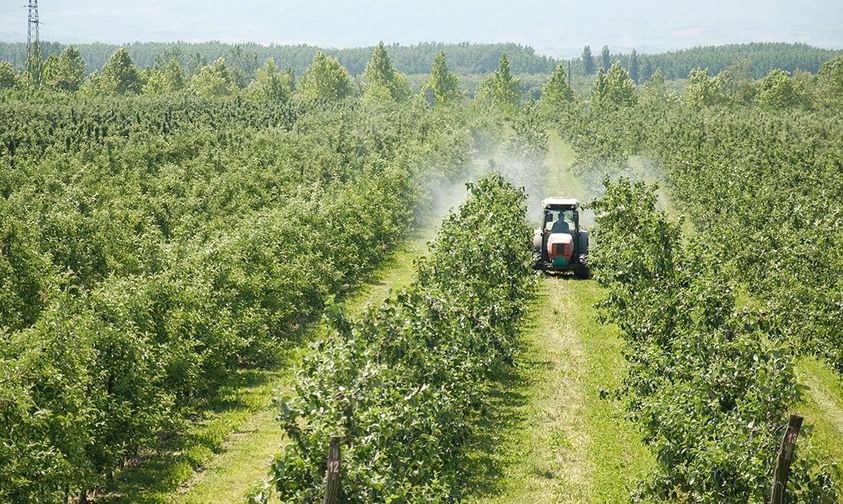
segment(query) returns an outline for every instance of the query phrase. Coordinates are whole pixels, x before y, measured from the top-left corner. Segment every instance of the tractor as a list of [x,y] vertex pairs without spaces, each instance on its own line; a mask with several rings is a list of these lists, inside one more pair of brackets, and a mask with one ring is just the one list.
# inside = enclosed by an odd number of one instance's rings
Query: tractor
[[587,264],[589,237],[588,231],[580,228],[579,202],[572,198],[554,198],[542,200],[542,226],[534,231],[534,244],[535,268],[547,272],[563,272],[572,271],[577,278],[587,278],[589,274]]

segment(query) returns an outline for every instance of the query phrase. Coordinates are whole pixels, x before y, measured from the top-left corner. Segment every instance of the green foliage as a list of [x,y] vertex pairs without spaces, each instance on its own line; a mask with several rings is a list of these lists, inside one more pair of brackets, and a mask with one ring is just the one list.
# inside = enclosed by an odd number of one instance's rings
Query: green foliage
[[637,102],[636,89],[635,83],[630,78],[628,73],[621,66],[619,62],[615,62],[605,75],[601,69],[598,74],[592,101],[596,105],[603,108],[628,107],[633,106]]
[[554,113],[565,108],[574,101],[574,94],[562,65],[559,65],[545,84],[542,89],[542,94],[540,102],[542,110],[548,113]]
[[[178,59],[190,76],[209,63],[223,57],[230,67],[235,67],[247,81],[253,79],[256,72],[267,59],[273,59],[279,64],[291,65],[296,75],[301,75],[309,66],[318,51],[335,58],[354,75],[362,74],[370,61],[374,47],[329,48],[300,44],[289,45],[275,44],[263,45],[252,43],[226,43],[213,41],[196,43],[182,42],[135,42],[126,46],[133,60],[142,68],[159,67],[171,59]],[[446,52],[452,72],[461,75],[492,73],[497,66],[500,53],[507,53],[516,74],[550,74],[559,63],[557,59],[539,54],[531,47],[514,43],[452,43],[425,42],[411,45],[392,45],[389,49],[391,60],[398,70],[408,75],[427,74],[431,62],[439,52]],[[119,46],[101,43],[75,44],[80,51],[88,69],[99,71]],[[26,52],[25,43],[0,42],[0,60],[21,62]],[[41,42],[45,55],[59,54],[67,45],[54,42]]]
[[843,56],[840,56],[822,65],[817,75],[818,85],[819,100],[822,104],[839,109],[843,109]]
[[50,56],[45,63],[43,73],[44,71],[43,83],[50,88],[60,91],[73,92],[78,91],[81,87],[84,81],[85,75],[85,64],[78,50],[73,46],[68,46],[58,57]]
[[[737,64],[747,63],[746,68],[749,78],[760,79],[773,70],[778,69],[793,73],[798,70],[816,73],[823,63],[841,55],[841,50],[822,49],[799,43],[746,43],[714,46],[703,46],[656,54],[639,55],[645,67],[649,63],[653,71],[660,68],[668,80],[683,79],[695,68],[708,68],[712,74],[717,74]],[[617,59],[628,65],[631,55],[616,55]],[[646,75],[641,76],[646,79]]]
[[296,91],[296,96],[303,101],[326,101],[330,102],[342,100],[352,95],[352,88],[351,79],[346,69],[334,58],[327,57],[320,51],[315,56],[310,66],[303,74]]
[[629,57],[629,76],[636,85],[640,82],[640,75],[639,60],[638,55],[635,49],[633,49]]
[[164,434],[178,431],[236,367],[270,363],[275,349],[303,320],[320,313],[330,296],[354,284],[387,253],[409,227],[426,176],[456,174],[467,162],[472,138],[458,110],[431,111],[411,104],[364,111],[354,106],[301,106],[235,98],[204,99],[184,94],[160,96],[76,98],[72,101],[39,103],[7,100],[0,103],[0,311],[0,400],[4,404],[0,435],[0,502],[61,502],[67,490],[76,495],[103,487],[124,462],[154,448]]
[[[263,62],[270,58],[291,66],[297,75],[302,75],[318,51],[337,58],[354,76],[362,73],[370,60],[374,47],[360,47],[339,49],[323,48],[305,45],[288,45],[230,44],[218,42],[186,43],[135,42],[126,46],[133,59],[141,68],[158,67],[173,58],[179,59],[188,74],[193,75],[203,66],[223,56],[243,88],[252,79]],[[816,73],[822,64],[841,55],[843,51],[817,48],[806,44],[784,43],[748,43],[700,47],[639,56],[641,67],[641,81],[647,80],[656,69],[661,69],[667,80],[685,79],[694,67],[708,68],[714,75],[743,60],[750,61],[749,71],[752,78],[760,79],[775,68],[793,73],[798,70]],[[442,43],[422,43],[405,46],[393,45],[389,50],[395,68],[407,75],[419,75],[428,73],[430,63],[441,50],[446,53],[452,71],[461,77],[491,73],[497,66],[500,53],[507,54],[515,74],[549,75],[563,61],[536,53],[533,48],[513,43],[486,44]],[[98,71],[118,47],[108,43],[73,44],[78,48],[88,69]],[[27,51],[24,43],[0,42],[0,60],[22,62]],[[571,59],[572,75],[590,75],[596,72],[593,57]],[[41,42],[45,55],[58,54],[67,46],[54,42]],[[614,53],[611,58],[630,69],[631,54]],[[583,63],[591,63],[587,73]],[[593,56],[589,47],[588,55]]]
[[440,51],[436,56],[433,61],[428,79],[423,89],[423,92],[432,91],[435,104],[440,104],[449,103],[461,99],[463,95],[459,87],[459,80],[457,76],[449,70],[447,65],[444,51]]
[[583,75],[587,75],[586,76],[594,74],[595,70],[595,65],[593,56],[589,45],[586,45],[583,50],[581,59],[583,71]]
[[7,62],[0,62],[0,90],[9,89],[13,88],[17,83],[18,78],[17,74],[11,64]]
[[272,464],[273,480],[282,502],[313,502],[321,496],[327,443],[332,435],[342,437],[342,502],[448,502],[459,498],[459,476],[472,470],[461,463],[490,376],[510,361],[530,286],[530,233],[525,221],[524,192],[516,190],[499,175],[491,175],[468,187],[471,195],[459,210],[445,219],[429,257],[418,264],[418,279],[406,290],[377,309],[373,308],[359,321],[348,321],[335,311],[328,316],[332,334],[317,343],[298,374],[295,397],[280,400],[279,417],[292,441]]
[[760,104],[767,107],[783,109],[806,105],[807,101],[807,95],[802,83],[796,80],[785,72],[781,70],[774,70],[759,82],[757,99]]
[[[681,227],[653,208],[655,197],[649,189],[622,181],[609,185],[606,199],[595,207],[598,216],[592,260],[598,279],[608,287],[607,314],[627,335],[630,366],[625,397],[658,453],[662,468],[648,486],[646,499],[741,502],[765,500],[772,458],[780,431],[798,396],[792,373],[793,359],[804,354],[817,355],[843,374],[843,327],[840,319],[843,221],[839,202],[843,196],[839,171],[843,130],[834,110],[779,109],[761,106],[753,99],[733,108],[707,106],[731,100],[740,100],[741,70],[735,67],[712,80],[704,71],[695,72],[684,101],[676,100],[657,73],[645,86],[639,104],[623,108],[582,108],[560,118],[559,132],[574,144],[579,167],[588,183],[608,172],[614,178],[623,173],[666,181],[670,206],[687,214],[690,222]],[[838,490],[840,473],[823,464],[824,456],[808,439],[798,450],[792,480],[796,501],[825,502]],[[799,75],[799,85],[812,81]]]
[[727,103],[728,98],[726,94],[726,80],[720,75],[714,77],[710,77],[707,70],[696,68],[688,75],[688,85],[685,95],[685,99],[688,105],[698,109]]
[[246,91],[247,96],[260,100],[280,102],[288,102],[292,96],[294,89],[294,79],[291,72],[287,72],[281,73],[273,60],[269,59],[262,69],[257,72],[256,78],[249,86]]
[[[696,114],[673,112],[665,117],[663,126],[652,131],[652,152],[669,174],[672,190],[690,213],[697,228],[707,231],[716,243],[729,243],[727,269],[747,285],[748,291],[776,317],[778,331],[789,340],[795,352],[808,351],[826,358],[836,369],[843,372],[843,356],[840,336],[843,332],[840,317],[834,315],[843,287],[838,271],[843,267],[843,259],[838,249],[843,245],[839,201],[843,188],[835,167],[841,162],[840,143],[843,133],[833,112],[821,115],[791,110],[786,114],[752,109],[731,114],[702,111]],[[716,220],[711,217],[712,209],[718,209]]]
[[653,65],[650,59],[644,59],[643,69],[641,71],[640,81],[646,81],[650,80],[656,71],[661,71],[657,69],[655,71]]
[[100,91],[109,94],[125,95],[126,94],[136,94],[140,92],[142,87],[142,81],[140,73],[138,69],[133,62],[126,48],[121,47],[112,55],[109,61],[102,69],[98,83],[98,87]]
[[481,84],[477,92],[477,100],[494,105],[502,111],[507,112],[512,112],[519,104],[521,100],[521,95],[518,79],[512,75],[508,59],[504,53],[500,58],[498,69],[490,76],[485,79]]
[[667,88],[665,81],[664,76],[660,70],[656,70],[648,80],[644,84],[642,91],[642,100],[650,107],[664,103],[670,96],[670,92]]
[[162,67],[153,70],[145,81],[143,90],[145,94],[163,94],[177,92],[185,88],[187,79],[179,61],[175,59],[171,59]]
[[385,101],[401,101],[407,98],[411,93],[406,77],[397,71],[391,61],[382,41],[373,51],[372,58],[363,74],[363,96],[364,102],[373,103],[379,103]]
[[[792,357],[781,343],[765,337],[776,329],[751,309],[737,309],[733,287],[719,279],[723,258],[704,239],[683,242],[680,223],[672,223],[656,206],[655,190],[641,183],[633,184],[627,179],[606,183],[606,194],[593,205],[596,215],[595,244],[592,259],[598,282],[610,291],[602,305],[609,320],[618,324],[626,341],[625,355],[630,364],[624,390],[633,414],[645,430],[646,438],[657,453],[660,468],[644,492],[657,500],[685,499],[694,502],[766,502],[769,498],[769,474],[789,412],[798,395]],[[810,457],[802,454],[802,470],[791,475],[791,500],[810,498],[829,503],[836,499],[837,488],[833,485],[831,469],[813,462]]]
[[48,257],[39,253],[32,231],[19,219],[14,216],[7,201],[3,198],[0,202],[0,275],[0,333],[5,330],[11,332],[25,328],[34,323],[45,306],[58,280]]
[[603,72],[608,73],[611,66],[611,61],[610,52],[608,46],[604,45],[601,51],[601,68]]
[[224,60],[220,58],[212,65],[203,67],[190,81],[190,88],[196,95],[207,98],[214,97],[226,97],[236,95],[239,90],[234,77],[230,71]]

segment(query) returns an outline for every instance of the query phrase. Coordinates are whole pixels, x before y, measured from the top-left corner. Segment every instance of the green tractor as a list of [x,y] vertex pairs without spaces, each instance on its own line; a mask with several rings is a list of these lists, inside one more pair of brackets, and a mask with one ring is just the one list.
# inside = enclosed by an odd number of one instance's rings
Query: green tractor
[[558,198],[554,197],[542,200],[542,226],[534,231],[534,244],[535,268],[543,271],[554,272],[572,272],[579,278],[587,278],[589,274],[587,263],[589,240],[588,231],[580,228],[579,202],[572,198]]

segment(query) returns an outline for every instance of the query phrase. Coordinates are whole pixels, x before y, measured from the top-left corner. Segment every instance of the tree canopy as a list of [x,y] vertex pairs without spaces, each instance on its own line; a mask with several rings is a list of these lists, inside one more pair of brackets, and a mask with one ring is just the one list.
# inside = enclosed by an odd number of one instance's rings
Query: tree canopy
[[757,97],[758,102],[767,107],[783,109],[805,104],[807,99],[804,87],[801,82],[792,77],[786,72],[782,70],[774,70],[758,83],[759,87]]
[[818,73],[818,85],[820,96],[820,101],[825,104],[834,107],[843,108],[843,55],[823,64]]
[[13,88],[17,82],[17,74],[11,64],[7,62],[0,62],[0,90]]
[[518,79],[512,75],[510,65],[506,55],[503,54],[500,56],[498,69],[490,76],[485,79],[481,84],[477,94],[477,98],[482,101],[487,101],[492,103],[503,110],[509,110],[515,107],[520,103],[521,97]]
[[459,80],[457,76],[449,70],[444,51],[440,51],[434,59],[431,67],[430,74],[424,87],[425,93],[428,89],[433,94],[434,102],[437,104],[445,103],[457,100],[462,97],[462,92],[459,87]]
[[399,101],[406,99],[411,93],[406,77],[396,70],[382,42],[380,42],[373,52],[372,57],[363,74],[363,95],[365,101],[372,102],[384,100]]
[[61,91],[73,92],[79,90],[84,82],[85,76],[85,64],[78,50],[73,46],[67,46],[58,57],[54,56],[50,56],[45,63],[44,68],[44,72],[43,83],[53,89]]
[[624,70],[618,61],[609,68],[608,73],[603,73],[602,68],[598,73],[598,77],[595,86],[595,92],[592,101],[600,106],[622,107],[631,106],[635,104],[637,100],[635,85],[626,70]]
[[711,77],[706,69],[696,68],[688,75],[688,84],[685,96],[686,101],[691,107],[700,108],[723,104],[727,101],[724,78],[719,75],[716,77]]
[[138,67],[134,64],[126,48],[120,47],[112,56],[108,63],[103,67],[98,84],[100,89],[106,93],[122,95],[127,94],[136,94],[141,91],[142,81]]
[[593,56],[589,45],[586,45],[583,50],[581,61],[582,63],[583,75],[587,75],[586,76],[594,74],[595,70],[595,65]]
[[568,77],[562,65],[560,64],[544,85],[542,89],[541,104],[542,109],[549,112],[556,111],[565,106],[574,100],[574,93],[568,81]]
[[297,98],[307,101],[317,100],[338,101],[352,95],[352,88],[351,79],[347,70],[341,65],[337,59],[328,57],[320,51],[316,54],[310,67],[305,71],[300,80],[296,93]]
[[207,97],[219,97],[230,96],[236,94],[238,90],[237,84],[234,77],[228,68],[224,59],[220,57],[214,64],[203,67],[191,80],[190,87],[197,95]]
[[285,102],[291,98],[294,90],[294,76],[291,68],[284,72],[281,72],[273,59],[269,59],[261,69],[257,71],[255,80],[251,83],[247,89],[247,94],[251,97],[259,100]]
[[176,92],[185,88],[187,79],[181,66],[177,59],[171,59],[160,68],[152,70],[149,74],[144,85],[144,92],[149,93],[156,94]]

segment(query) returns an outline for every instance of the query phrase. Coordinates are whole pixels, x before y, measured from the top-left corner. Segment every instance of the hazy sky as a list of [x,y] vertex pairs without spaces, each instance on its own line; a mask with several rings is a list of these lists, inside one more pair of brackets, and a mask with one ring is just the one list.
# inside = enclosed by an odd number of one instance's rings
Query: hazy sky
[[[634,48],[648,52],[699,45],[756,41],[797,41],[830,48],[843,48],[843,0],[706,0],[688,3],[681,0],[412,0],[257,0],[246,2],[215,0],[102,0],[40,0],[41,39],[66,42],[195,41],[219,40],[228,42],[251,41],[261,43],[301,43],[338,47],[371,45],[380,40],[407,44],[425,41],[517,42],[529,45],[544,53],[565,56],[578,55],[585,43],[598,48],[606,43],[615,50]],[[0,0],[0,40],[25,40],[27,15],[23,0]]]

